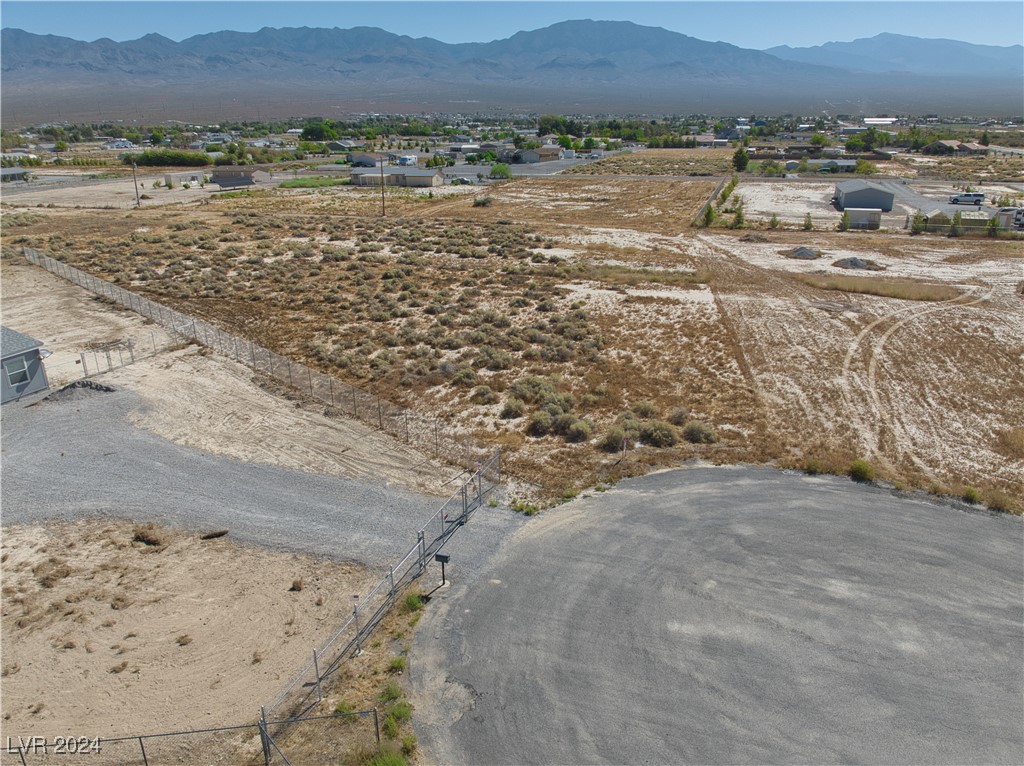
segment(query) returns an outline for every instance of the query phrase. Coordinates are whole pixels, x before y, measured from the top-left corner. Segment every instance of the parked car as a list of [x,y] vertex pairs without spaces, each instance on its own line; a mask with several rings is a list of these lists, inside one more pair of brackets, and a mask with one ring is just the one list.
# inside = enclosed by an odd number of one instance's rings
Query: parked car
[[949,204],[972,204],[981,205],[984,201],[985,195],[982,193],[959,193],[949,197]]

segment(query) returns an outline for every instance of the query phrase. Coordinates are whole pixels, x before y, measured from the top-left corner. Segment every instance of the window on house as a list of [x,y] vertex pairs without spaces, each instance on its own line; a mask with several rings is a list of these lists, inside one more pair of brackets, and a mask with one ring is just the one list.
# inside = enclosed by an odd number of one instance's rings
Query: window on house
[[13,386],[27,382],[29,378],[26,361],[24,357],[11,360],[4,364],[4,368],[10,385]]

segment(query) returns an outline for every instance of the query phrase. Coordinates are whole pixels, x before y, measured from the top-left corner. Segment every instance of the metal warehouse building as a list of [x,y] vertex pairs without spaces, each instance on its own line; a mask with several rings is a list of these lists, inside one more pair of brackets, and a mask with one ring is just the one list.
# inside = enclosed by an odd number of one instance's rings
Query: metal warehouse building
[[837,209],[844,210],[848,208],[879,209],[885,212],[891,212],[894,202],[894,193],[886,190],[878,185],[859,180],[851,180],[837,183],[835,189],[835,201]]

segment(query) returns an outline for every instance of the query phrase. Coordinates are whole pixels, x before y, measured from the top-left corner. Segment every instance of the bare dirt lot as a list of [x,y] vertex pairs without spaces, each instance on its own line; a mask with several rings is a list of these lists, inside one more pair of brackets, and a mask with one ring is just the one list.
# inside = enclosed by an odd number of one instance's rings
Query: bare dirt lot
[[[214,530],[201,526],[183,529],[109,518],[41,524],[10,524],[17,512],[5,491],[0,577],[3,590],[2,645],[3,731],[12,736],[117,736],[254,722],[261,703],[275,696],[351,611],[351,595],[363,593],[379,578],[378,561],[363,565],[234,543],[233,534],[204,541],[198,535]],[[452,470],[436,465],[383,434],[324,413],[286,392],[281,396],[245,368],[168,338],[158,327],[16,258],[2,259],[3,322],[40,339],[55,352],[48,360],[53,388],[82,377],[75,350],[130,337],[144,349],[135,362],[91,380],[134,392],[141,404],[125,415],[134,425],[188,447],[255,463],[437,493]],[[344,675],[346,680],[323,707],[329,713],[340,698],[359,711],[380,704],[376,697],[400,644],[376,641]],[[366,737],[365,727],[335,725],[317,732],[315,747],[303,742],[301,734],[283,740],[291,753],[313,752],[308,762],[321,762],[325,741],[338,753],[352,746],[352,736]],[[189,741],[197,758],[237,763],[243,736]],[[87,503],[65,509],[67,518],[93,513]],[[72,392],[51,392],[60,401],[75,406]],[[5,473],[9,470],[10,432],[5,435]],[[4,405],[5,431],[11,407],[25,407],[24,402]],[[117,759],[115,744],[107,744],[104,757]],[[2,754],[3,762],[20,762],[14,752]],[[168,745],[180,758],[184,742]],[[150,742],[150,756],[160,752],[158,740]],[[388,628],[401,637],[403,627]]]
[[[255,720],[259,702],[271,698],[306,660],[311,645],[319,644],[337,628],[338,600],[362,591],[370,578],[357,566],[236,545],[228,537],[203,541],[198,534],[118,520],[93,520],[74,523],[3,527],[3,729],[15,735],[66,736],[72,731],[96,737],[246,723]],[[291,590],[300,579],[302,590]]]
[[[477,440],[505,447],[508,466],[545,500],[569,497],[581,488],[695,458],[844,472],[860,457],[891,483],[979,497],[1002,509],[1024,512],[1024,307],[1020,242],[832,231],[691,229],[690,224],[714,181],[558,179],[520,181],[433,199],[418,191],[389,193],[387,218],[379,218],[379,193],[346,188],[303,191],[263,190],[138,211],[15,207],[5,198],[2,273],[4,323],[45,341],[55,384],[76,378],[78,351],[127,337],[161,350],[109,375],[146,403],[130,415],[136,425],[187,446],[257,463],[385,482],[436,494],[450,472],[380,434],[276,394],[244,367],[173,342],[157,328],[24,263],[18,245],[33,247],[401,403],[444,418]],[[96,717],[110,735],[125,733],[129,721],[88,691],[91,679],[107,694],[135,693],[147,681],[184,690],[196,705],[150,691],[131,722],[149,731],[171,729],[186,706],[219,724],[249,718],[236,701],[273,693],[300,663],[323,627],[316,595],[329,586],[334,593],[359,592],[363,574],[359,569],[195,538],[194,531],[156,530],[164,546],[135,541],[135,524],[102,520],[82,524],[4,528],[4,730],[59,731]],[[850,274],[833,263],[845,257],[867,258],[885,268],[833,289],[803,278]],[[212,619],[222,613],[241,616],[244,606],[268,618],[243,637]],[[43,699],[54,667],[78,674],[65,699]],[[922,299],[908,284],[952,290],[952,297]],[[388,677],[383,647],[365,677]],[[808,261],[787,257],[799,245],[819,255]],[[373,703],[370,691],[353,704]]]
[[[473,438],[505,447],[512,472],[541,485],[548,496],[569,495],[589,484],[694,457],[845,471],[855,457],[871,461],[882,479],[958,494],[972,487],[996,506],[1019,508],[1022,486],[1022,364],[1019,242],[974,238],[910,237],[905,233],[804,232],[792,224],[770,231],[693,230],[689,223],[714,187],[714,181],[548,178],[516,181],[445,199],[405,191],[388,196],[388,217],[380,218],[377,192],[343,188],[301,192],[262,192],[225,197],[191,208],[130,212],[38,211],[10,216],[8,244],[26,242],[80,266],[389,398],[441,416]],[[835,290],[799,278],[834,273],[839,257],[870,259],[904,280],[898,292],[879,293],[868,284],[847,282]],[[906,281],[952,289],[955,298],[940,300],[906,288]],[[807,262],[788,259],[784,253],[802,244],[825,254]]]
[[[441,481],[451,472],[391,438],[360,423],[327,415],[322,407],[304,406],[300,399],[277,396],[277,387],[254,375],[248,368],[223,358],[200,355],[198,347],[180,344],[154,323],[100,299],[18,258],[8,257],[2,263],[4,321],[17,330],[39,339],[52,354],[46,364],[51,387],[56,388],[83,377],[79,353],[116,341],[131,340],[139,350],[137,363],[118,369],[112,379],[141,395],[146,405],[129,415],[133,423],[177,443],[248,461],[349,478],[371,478],[422,492],[442,495]],[[91,354],[86,354],[87,365],[93,365]]]

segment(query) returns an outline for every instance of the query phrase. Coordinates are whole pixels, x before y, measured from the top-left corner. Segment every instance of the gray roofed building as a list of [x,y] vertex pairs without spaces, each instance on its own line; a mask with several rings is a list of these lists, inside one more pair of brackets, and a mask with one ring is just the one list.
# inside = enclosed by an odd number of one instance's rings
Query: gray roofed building
[[48,388],[48,384],[41,352],[42,342],[5,326],[0,326],[0,388],[0,403],[5,403]]
[[839,181],[836,185],[834,199],[837,209],[842,210],[849,208],[868,208],[879,209],[885,212],[890,212],[893,207],[895,194],[875,184],[860,180]]

